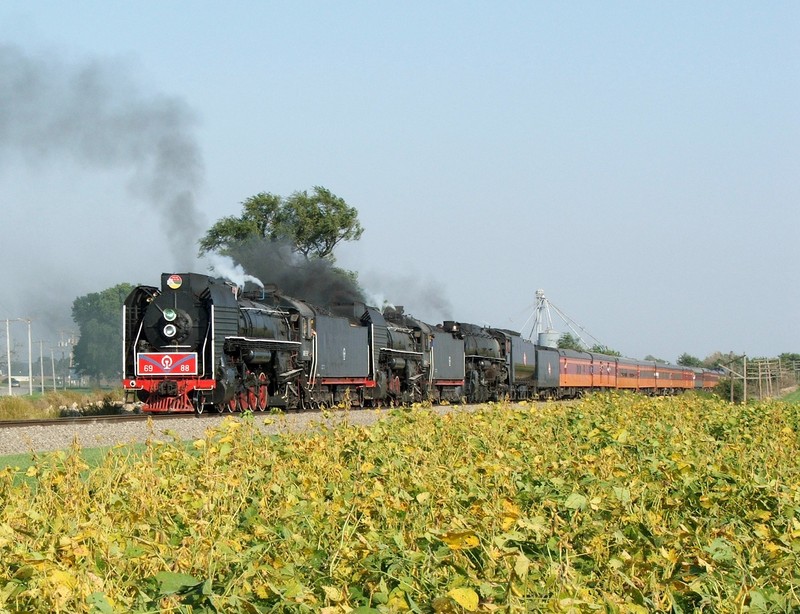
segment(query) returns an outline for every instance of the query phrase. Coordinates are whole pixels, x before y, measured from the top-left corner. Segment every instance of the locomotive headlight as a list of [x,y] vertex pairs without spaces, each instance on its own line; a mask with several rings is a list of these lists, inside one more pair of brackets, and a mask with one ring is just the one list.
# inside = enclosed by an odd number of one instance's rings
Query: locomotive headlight
[[177,327],[171,323],[164,326],[163,331],[164,337],[171,338],[175,336],[177,332]]
[[172,322],[176,319],[177,315],[177,313],[174,309],[168,308],[163,310],[163,315],[164,319],[168,322]]

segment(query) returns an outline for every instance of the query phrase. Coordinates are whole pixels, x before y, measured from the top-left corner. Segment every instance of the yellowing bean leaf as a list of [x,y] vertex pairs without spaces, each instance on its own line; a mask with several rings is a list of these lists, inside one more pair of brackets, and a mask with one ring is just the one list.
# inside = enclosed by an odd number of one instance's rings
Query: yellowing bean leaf
[[446,594],[466,610],[471,612],[478,610],[479,600],[479,596],[472,588],[454,588]]
[[479,546],[480,541],[476,533],[468,530],[469,531],[460,531],[444,533],[441,537],[442,541],[448,545],[452,550],[469,549]]

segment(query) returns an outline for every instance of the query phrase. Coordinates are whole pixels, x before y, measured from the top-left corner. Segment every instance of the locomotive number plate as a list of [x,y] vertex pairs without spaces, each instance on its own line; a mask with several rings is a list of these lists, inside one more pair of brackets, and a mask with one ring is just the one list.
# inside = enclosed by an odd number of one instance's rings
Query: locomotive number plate
[[141,353],[137,354],[137,375],[197,375],[197,353],[184,353],[174,352],[172,353]]

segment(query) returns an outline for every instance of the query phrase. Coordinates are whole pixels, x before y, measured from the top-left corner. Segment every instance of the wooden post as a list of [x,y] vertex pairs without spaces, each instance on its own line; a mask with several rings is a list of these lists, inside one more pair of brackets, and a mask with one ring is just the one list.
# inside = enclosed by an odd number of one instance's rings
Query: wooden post
[[743,357],[743,404],[747,404],[747,358],[745,354]]

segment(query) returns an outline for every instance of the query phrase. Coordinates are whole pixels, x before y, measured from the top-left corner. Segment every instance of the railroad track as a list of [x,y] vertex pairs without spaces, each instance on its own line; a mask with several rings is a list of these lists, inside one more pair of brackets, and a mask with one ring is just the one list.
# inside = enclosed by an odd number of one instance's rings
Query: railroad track
[[46,419],[22,420],[0,420],[0,428],[64,425],[82,425],[102,423],[118,423],[144,421],[150,418],[157,421],[173,419],[208,418],[220,415],[216,413],[208,414],[181,413],[171,414],[138,414],[128,413],[126,414],[119,414],[88,416],[65,417]]
[[[20,427],[66,425],[87,425],[105,423],[121,423],[145,421],[149,418],[155,421],[195,419],[203,419],[208,420],[228,415],[243,417],[244,412],[216,411],[207,411],[200,414],[188,412],[184,413],[161,413],[149,414],[128,412],[121,414],[115,414],[84,416],[67,416],[56,418],[44,419],[0,420],[0,428],[11,428]],[[270,412],[268,410],[263,412],[253,412],[253,416],[268,416]],[[317,410],[292,411],[289,413],[313,413]]]
[[[116,414],[85,416],[69,416],[47,419],[25,420],[0,420],[0,428],[11,427],[52,426],[57,425],[87,425],[103,423],[119,423],[145,421],[149,418],[155,421],[161,421],[175,419],[211,419],[229,415],[243,417],[244,412],[229,412],[207,411],[200,414],[194,413],[162,413],[148,414],[127,412],[122,414]],[[287,414],[309,414],[319,413],[319,410],[290,410]],[[481,406],[481,404],[464,404],[455,406],[469,411]],[[263,412],[253,412],[254,416],[268,416],[270,412],[268,410]],[[352,408],[352,411],[368,410],[373,408]],[[387,410],[392,408],[386,407],[381,409]]]

